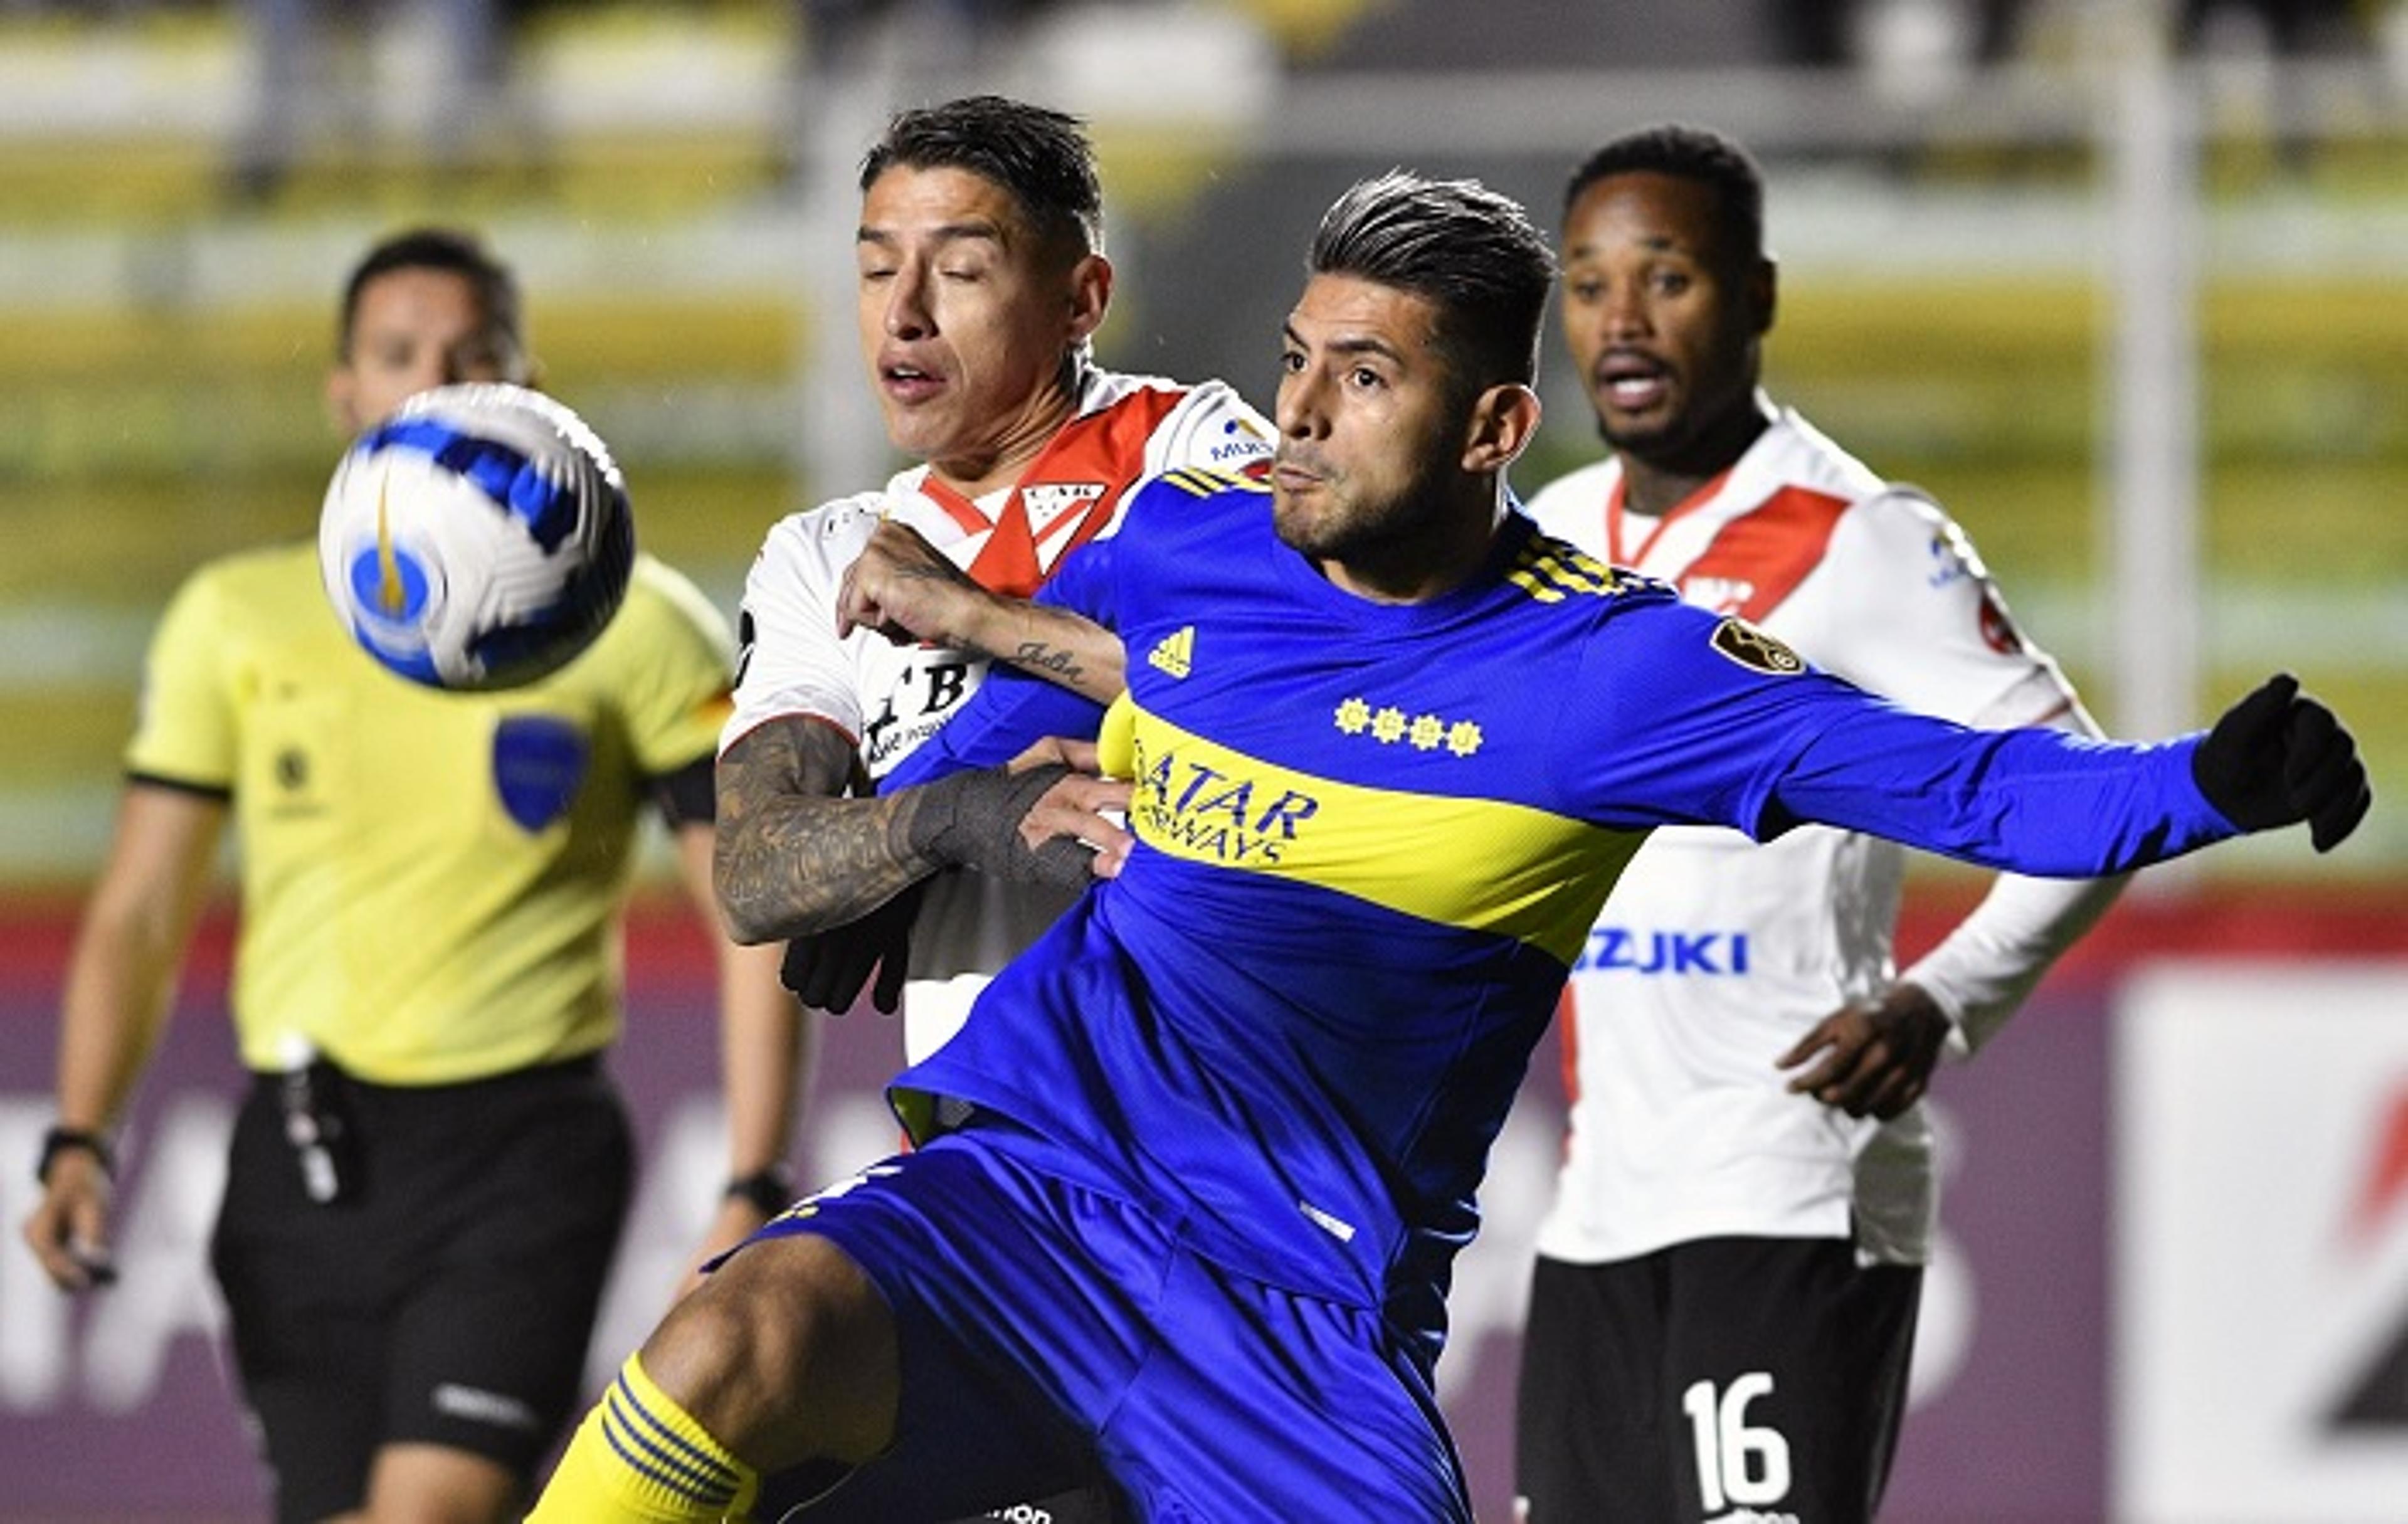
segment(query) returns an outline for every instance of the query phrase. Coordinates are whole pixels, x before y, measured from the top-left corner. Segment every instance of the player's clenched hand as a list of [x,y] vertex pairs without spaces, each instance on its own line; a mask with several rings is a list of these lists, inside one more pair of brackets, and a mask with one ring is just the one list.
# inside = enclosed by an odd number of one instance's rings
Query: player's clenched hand
[[1949,1030],[1950,1021],[1928,993],[1913,983],[1900,983],[1877,1000],[1856,1002],[1830,1014],[1777,1060],[1778,1067],[1791,1069],[1820,1059],[1790,1081],[1787,1088],[1859,1117],[1895,1118],[1923,1096]]
[[100,1162],[80,1150],[59,1153],[50,1164],[42,1198],[23,1225],[23,1236],[48,1276],[64,1290],[82,1290],[114,1282],[115,1272],[108,1245],[108,1219],[112,1186]]
[[1086,867],[1093,878],[1116,877],[1135,840],[1124,826],[1132,787],[1126,781],[1099,777],[1097,748],[1094,742],[1054,737],[1037,743],[1010,765],[1015,770],[1059,764],[1070,769],[1043,795],[1022,824],[1021,834],[1032,851],[1067,838],[1090,855]]
[[919,640],[954,646],[968,613],[984,594],[969,577],[913,529],[889,519],[878,524],[867,544],[842,576],[837,604],[837,633],[841,638],[856,628],[871,628],[897,644]]
[[2234,825],[2251,832],[2307,821],[2315,851],[2328,852],[2350,834],[2371,807],[2371,786],[2352,737],[2329,708],[2300,691],[2296,678],[2286,672],[2273,677],[2225,712],[2192,755],[2193,779],[2207,801]]
[[874,1009],[889,1015],[897,1012],[909,960],[910,931],[928,881],[923,878],[855,921],[795,939],[788,943],[781,969],[781,981],[806,1008],[838,1014],[849,1012],[875,970],[878,976],[870,994]]

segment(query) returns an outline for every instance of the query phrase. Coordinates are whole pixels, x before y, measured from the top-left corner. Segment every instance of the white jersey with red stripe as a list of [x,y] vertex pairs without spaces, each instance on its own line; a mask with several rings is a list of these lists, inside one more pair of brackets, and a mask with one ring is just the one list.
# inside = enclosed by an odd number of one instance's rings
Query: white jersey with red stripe
[[[984,679],[988,663],[945,648],[896,644],[865,629],[838,639],[835,611],[840,579],[882,519],[894,519],[916,530],[984,583],[1025,594],[1079,543],[1111,533],[1134,487],[1166,471],[1198,466],[1236,471],[1269,455],[1273,430],[1229,386],[1217,381],[1193,385],[1091,368],[1082,373],[1077,411],[1015,483],[972,502],[934,479],[924,464],[896,474],[882,490],[857,494],[790,515],[771,527],[748,576],[739,631],[740,663],[734,712],[721,737],[721,751],[765,721],[799,715],[833,726],[855,744],[869,784],[881,779],[947,721]],[[1052,923],[1067,899],[961,870],[932,883],[914,924],[904,1014],[907,1053],[916,1063],[953,1034],[986,978]],[[1011,541],[1025,524],[1015,571]]]
[[[1679,1242],[1723,1236],[1851,1237],[1870,1259],[1919,1264],[1927,1258],[1933,1208],[1929,1129],[1919,1105],[1885,1126],[1791,1093],[1776,1059],[1827,1014],[1888,987],[1904,854],[1889,841],[1824,827],[1802,827],[1763,846],[1719,827],[1658,828],[1624,873],[1603,910],[1566,992],[1564,1036],[1572,1112],[1556,1201],[1538,1237],[1542,1255],[1581,1264],[1634,1258]],[[1658,520],[1624,512],[1621,465],[1611,459],[1556,480],[1528,504],[1541,526],[1595,554],[1676,583],[1688,602],[1746,617],[1824,669],[1908,707],[1988,728],[2058,723],[2079,707],[2054,661],[2021,637],[1964,533],[1926,496],[1885,482],[1785,408],[1736,464]]]

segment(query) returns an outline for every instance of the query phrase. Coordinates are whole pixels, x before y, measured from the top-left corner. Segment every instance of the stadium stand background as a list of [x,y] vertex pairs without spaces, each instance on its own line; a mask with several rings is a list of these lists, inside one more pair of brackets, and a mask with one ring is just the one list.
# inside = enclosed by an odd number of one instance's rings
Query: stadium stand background
[[[75,901],[104,845],[141,645],[167,591],[197,561],[260,539],[308,534],[337,451],[319,409],[333,280],[369,237],[422,218],[476,223],[524,276],[549,384],[595,421],[626,465],[643,539],[729,604],[770,520],[890,465],[855,370],[848,298],[853,158],[890,106],[980,87],[1032,94],[1089,114],[1103,151],[1122,286],[1100,348],[1118,367],[1226,376],[1268,401],[1276,333],[1313,218],[1346,180],[1393,165],[1482,175],[1552,220],[1562,174],[1592,143],[1638,122],[1678,116],[1734,130],[1765,158],[1785,289],[1770,383],[1883,470],[1928,485],[1973,532],[2025,619],[2065,661],[2110,728],[2162,734],[2212,712],[2276,663],[2295,665],[2361,729],[2380,801],[2359,839],[2328,860],[2286,839],[2152,878],[2074,957],[1985,1063],[1941,1081],[1943,1114],[1967,1140],[1895,1511],[1900,1518],[2252,1517],[2249,1488],[2272,1476],[2320,1517],[2386,1517],[2318,1467],[2324,1434],[2408,1497],[2408,1044],[2358,1014],[2408,999],[2408,42],[2400,3],[2194,5],[2186,0],[1670,0],[1598,6],[1430,0],[730,0],[658,4],[0,3],[0,515],[13,547],[0,572],[0,1202],[12,1235],[48,1082],[51,1006]],[[210,1091],[227,1091],[220,921],[188,978],[168,1061],[145,1094],[127,1186],[138,1263],[105,1317],[55,1304],[13,1244],[0,1257],[0,1521],[245,1517],[254,1488],[205,1336],[211,1312],[191,1252],[209,1198]],[[647,1106],[647,1193],[606,1343],[640,1333],[714,1176],[697,950],[640,912],[631,939],[629,1078]],[[1499,1152],[1490,1202],[1497,1229],[1466,1260],[1447,1373],[1484,1517],[1506,1518],[1504,1433],[1520,1267],[1558,1105],[1542,1071]],[[2300,1200],[2259,1224],[2310,1258],[2263,1267],[2272,1287],[2335,1318],[2201,1347],[2186,1323],[2223,1306],[2152,1256],[2221,1244],[2159,1178],[2169,1136]],[[894,1034],[865,1025],[838,1033],[809,1162],[830,1174],[882,1143],[874,1090]],[[1528,485],[1595,451],[1577,388],[1557,369]],[[2240,1142],[2181,1109],[2229,1071],[2258,1080],[2229,1107]],[[2228,1513],[2191,1507],[2167,1455],[2259,1466],[2242,1477],[2193,1464]],[[1965,874],[1928,865],[1917,884],[1944,907],[1973,890]],[[2271,1372],[2258,1393],[2221,1393],[2219,1357]],[[37,1461],[61,1448],[128,1459],[98,1475]],[[2258,1019],[2218,1024],[2216,991],[2258,991]]]

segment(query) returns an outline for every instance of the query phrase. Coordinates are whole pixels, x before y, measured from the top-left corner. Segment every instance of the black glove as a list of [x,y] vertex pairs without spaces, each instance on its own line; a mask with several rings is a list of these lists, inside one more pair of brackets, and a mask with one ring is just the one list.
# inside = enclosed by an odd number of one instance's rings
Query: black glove
[[2328,852],[2352,832],[2371,806],[2371,787],[2353,739],[2329,708],[2300,693],[2295,676],[2278,673],[2225,712],[2192,755],[2193,778],[2204,798],[2229,821],[2246,831],[2258,831],[2307,821],[2315,851]]
[[1013,772],[1004,766],[955,774],[917,789],[921,797],[908,828],[910,848],[943,863],[971,866],[1010,882],[1040,884],[1074,893],[1092,884],[1094,850],[1070,836],[1054,836],[1034,850],[1021,837],[1019,826],[1052,787],[1074,769],[1053,762]]
[[891,1015],[897,1011],[909,960],[910,933],[929,879],[914,883],[857,921],[789,942],[781,969],[781,982],[808,1008],[839,1014],[851,1010],[874,967],[879,975],[870,996],[875,1010]]

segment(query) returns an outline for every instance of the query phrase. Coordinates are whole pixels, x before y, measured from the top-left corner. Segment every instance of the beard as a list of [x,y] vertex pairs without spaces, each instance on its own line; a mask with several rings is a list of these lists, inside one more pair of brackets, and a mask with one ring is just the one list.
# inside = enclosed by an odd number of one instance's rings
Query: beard
[[1311,492],[1295,496],[1273,481],[1274,527],[1281,541],[1310,559],[1345,564],[1384,560],[1422,538],[1429,526],[1445,516],[1447,500],[1442,479],[1454,467],[1441,441],[1429,441],[1394,488],[1369,488],[1310,451],[1283,447],[1274,456],[1274,471],[1283,462],[1313,472],[1320,479]]

